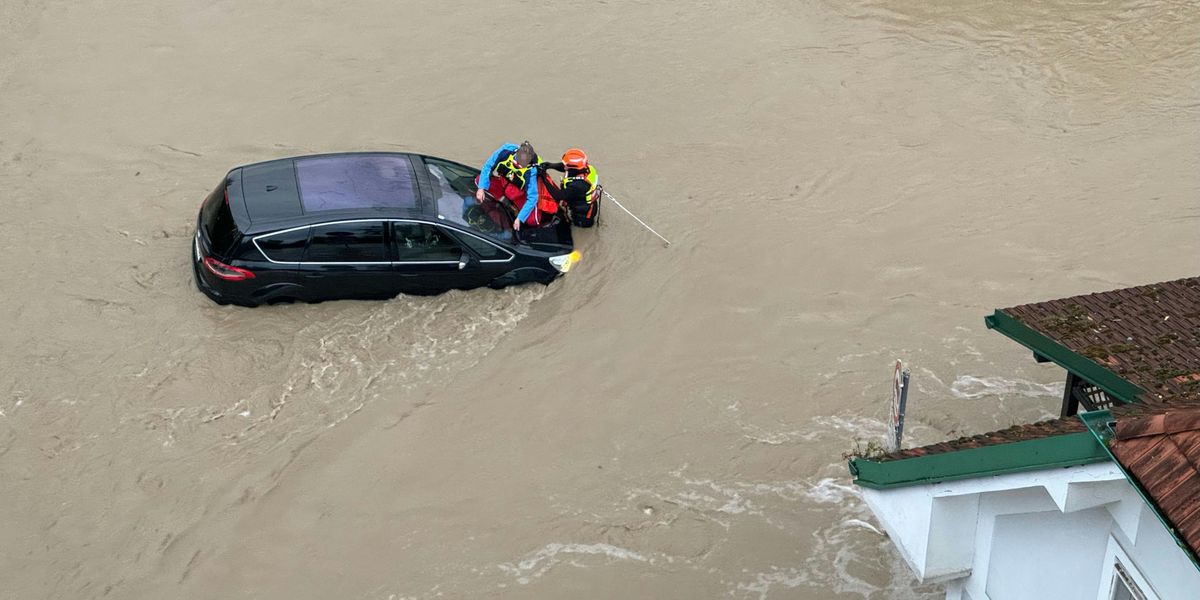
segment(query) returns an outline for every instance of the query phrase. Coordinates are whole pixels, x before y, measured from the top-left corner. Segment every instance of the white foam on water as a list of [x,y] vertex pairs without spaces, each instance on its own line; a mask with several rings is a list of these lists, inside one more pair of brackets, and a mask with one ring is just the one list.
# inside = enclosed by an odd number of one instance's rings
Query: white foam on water
[[836,363],[842,364],[851,361],[865,358],[869,358],[877,356],[881,354],[882,350],[876,350],[876,351],[857,353],[853,353],[840,356],[836,359]]
[[641,553],[608,544],[549,543],[515,563],[505,563],[497,566],[500,570],[515,578],[518,584],[525,585],[542,576],[559,564],[566,564],[579,568],[586,568],[586,564],[577,560],[577,556],[603,556],[609,561],[622,560],[649,563],[655,562]]
[[[858,488],[852,484],[841,462],[823,467],[819,475],[802,481],[765,483],[717,482],[694,477],[684,478],[685,483],[697,487],[735,492],[745,498],[758,499],[768,494],[795,502],[793,510],[824,513],[819,522],[826,523],[814,531],[795,532],[811,540],[812,547],[797,564],[771,566],[729,583],[727,597],[763,600],[774,597],[803,596],[805,588],[872,600],[932,600],[945,594],[935,586],[921,586],[867,508]],[[869,440],[882,439],[887,429],[886,422],[857,415],[840,414],[814,417],[806,429],[806,435],[782,436],[790,441],[814,441],[828,438]],[[756,500],[761,506],[760,517],[787,528],[797,527],[780,518],[778,505]]]
[[811,441],[816,438],[818,434],[812,431],[794,430],[772,431],[763,428],[756,425],[743,423],[739,419],[738,424],[743,431],[743,437],[757,443],[774,446],[806,441]]
[[[872,600],[896,599],[931,600],[945,594],[933,586],[921,586],[891,543],[890,539],[874,521],[859,492],[846,478],[825,477],[811,484],[805,498],[820,506],[815,510],[833,510],[827,525],[811,533],[814,547],[802,565],[790,570],[769,572],[745,584],[748,591],[756,591],[766,586],[765,594],[774,585],[795,586],[802,583],[816,587]],[[875,572],[870,582],[856,573]],[[886,572],[879,573],[881,566]]]
[[865,529],[879,535],[885,536],[888,535],[871,523],[858,519],[853,518],[845,521],[841,524],[848,527],[857,527]]
[[760,510],[748,500],[735,493],[731,496],[727,495],[720,497],[692,489],[677,490],[665,492],[639,488],[629,490],[621,507],[625,507],[631,502],[639,501],[638,506],[645,506],[640,500],[647,498],[653,498],[661,502],[680,507],[702,519],[716,524],[725,529],[729,529],[730,523],[727,517],[732,515],[751,514],[761,514]]
[[[813,534],[815,546],[801,571],[817,586],[831,589],[840,594],[851,594],[866,598],[879,598],[880,593],[890,590],[895,591],[905,586],[905,579],[896,577],[894,573],[889,582],[883,586],[867,581],[856,575],[852,574],[851,570],[859,571],[861,566],[878,567],[880,549],[886,560],[896,560],[895,550],[880,548],[878,542],[879,536],[872,531],[869,538],[865,539],[863,528],[846,526],[850,522],[863,520],[855,517],[846,517],[847,512],[862,512],[861,504],[853,504],[854,509],[838,511],[840,516],[833,524],[820,529]],[[910,582],[914,578],[910,573],[907,578]],[[868,558],[869,554],[876,554],[875,558]]]
[[[952,336],[948,337],[944,337],[941,341],[942,346],[946,347],[961,346],[962,348],[961,353],[980,359],[983,355],[976,347],[971,344],[969,340]],[[954,364],[953,359],[950,364]]]
[[678,492],[674,497],[681,504],[721,513],[734,515],[746,513],[756,514],[760,512],[754,505],[735,492],[723,492],[723,499],[693,491]]
[[861,495],[855,487],[847,482],[848,478],[837,478],[827,477],[808,487],[804,492],[804,497],[810,501],[822,504],[843,504],[849,501],[857,501],[861,500]]
[[294,434],[334,428],[382,397],[402,402],[407,391],[473,367],[528,316],[534,303],[548,293],[544,286],[525,286],[496,291],[451,292],[435,297],[401,297],[383,302],[299,306],[295,308],[332,316],[329,320],[314,318],[295,333],[285,345],[284,377],[273,385],[260,387],[242,408],[232,413],[246,417],[240,430],[224,434],[229,445],[240,445],[265,439],[273,446]]
[[1002,398],[1013,396],[1029,398],[1052,397],[1061,397],[1063,392],[1063,384],[1043,384],[1022,379],[1011,379],[999,376],[979,377],[971,375],[959,375],[949,387],[951,394],[958,399],[973,399],[996,396]]
[[669,473],[674,477],[680,479],[687,488],[667,495],[651,493],[645,490],[635,490],[628,496],[627,500],[639,494],[649,494],[694,510],[735,515],[763,515],[763,509],[751,498],[773,496],[792,501],[804,498],[808,492],[808,485],[801,481],[753,482],[734,481],[730,482],[720,482],[710,478],[695,478],[683,476],[684,471],[688,468],[686,464]]
[[[739,482],[719,483],[709,479],[693,480],[688,479],[684,483],[694,486],[704,486],[732,500],[742,500],[742,495],[759,496],[773,495],[788,500],[797,500],[805,494],[805,486],[803,482],[790,481],[766,483],[756,482]],[[745,501],[746,506],[752,506],[749,502]]]
[[[639,489],[626,494],[622,508],[650,497],[670,503],[731,531],[746,519],[762,519],[768,523],[812,540],[813,548],[796,565],[778,565],[729,581],[725,578],[728,598],[766,599],[774,596],[791,597],[795,588],[806,587],[874,600],[898,598],[910,600],[932,600],[944,593],[932,586],[920,586],[867,508],[858,489],[844,476],[832,475],[845,469],[839,462],[822,470],[830,476],[794,481],[753,482],[723,481],[686,474],[688,464],[669,473],[685,487],[668,492]],[[825,513],[820,522],[829,523],[815,530],[800,531],[780,510]],[[541,571],[540,555],[536,554],[507,570],[512,574],[527,578]],[[852,419],[827,419],[826,423],[837,425],[835,432],[847,428],[863,431],[863,425]],[[663,561],[702,570],[702,564],[692,559],[672,560],[668,557]],[[784,500],[771,502],[770,497]]]
[[801,502],[806,500],[819,503],[830,503],[847,494],[857,494],[853,489],[837,483],[830,477],[815,486],[805,481],[772,481],[766,482],[720,481],[710,478],[687,477],[683,472],[688,468],[686,464],[668,474],[682,482],[684,487],[666,491],[645,489],[633,489],[628,492],[621,506],[649,497],[681,507],[704,519],[715,523],[728,530],[733,525],[730,517],[745,516],[763,517],[771,524],[772,520],[766,513],[767,498],[777,498],[789,502]]
[[915,377],[910,380],[910,384],[914,384],[917,391],[924,395],[932,393],[929,389],[922,385],[923,381],[933,380],[939,387],[937,392],[950,388],[936,373],[929,369],[924,367],[920,367],[920,371],[923,377]]
[[779,587],[791,589],[810,582],[807,576],[804,572],[794,568],[784,569],[775,568],[767,572],[753,573],[753,581],[737,583],[733,591],[728,595],[738,598],[755,598],[759,600],[766,600],[773,589]]
[[738,420],[737,424],[743,431],[743,437],[757,443],[774,446],[804,442],[812,442],[823,438],[832,437],[856,439],[882,439],[886,432],[887,426],[883,421],[856,415],[823,415],[811,418],[809,426],[797,429],[769,430],[760,426]]
[[810,430],[820,433],[850,434],[853,438],[873,438],[883,436],[887,430],[887,424],[881,420],[853,414],[851,415],[834,415],[814,417],[811,422]]

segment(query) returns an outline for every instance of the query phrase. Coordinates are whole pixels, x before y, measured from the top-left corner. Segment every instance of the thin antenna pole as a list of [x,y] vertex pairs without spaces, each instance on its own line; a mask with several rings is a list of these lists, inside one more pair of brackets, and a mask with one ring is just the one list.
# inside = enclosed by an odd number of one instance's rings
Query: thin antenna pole
[[670,246],[671,242],[664,237],[627,209],[614,197],[605,190],[603,193],[606,197],[616,204],[619,208],[628,214],[633,218],[647,230],[665,242],[666,246]]
[[896,425],[896,442],[898,450],[902,444],[906,411],[907,398],[909,389],[910,371],[904,368],[902,375],[900,398],[899,404],[898,421]]

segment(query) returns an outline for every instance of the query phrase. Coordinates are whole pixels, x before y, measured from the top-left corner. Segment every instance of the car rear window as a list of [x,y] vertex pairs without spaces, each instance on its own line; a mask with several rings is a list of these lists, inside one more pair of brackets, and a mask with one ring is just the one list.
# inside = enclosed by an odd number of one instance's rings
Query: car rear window
[[298,159],[295,164],[296,177],[299,184],[301,201],[306,212],[314,212],[366,208],[416,209],[418,194],[413,169],[408,157],[389,155],[341,155],[324,157]]
[[224,179],[210,194],[202,205],[201,216],[201,222],[213,254],[222,255],[227,255],[238,238],[239,233],[228,203],[226,195],[228,180]]
[[289,230],[262,237],[256,239],[256,243],[262,253],[271,261],[283,263],[297,263],[302,260],[309,235],[309,228],[304,228]]

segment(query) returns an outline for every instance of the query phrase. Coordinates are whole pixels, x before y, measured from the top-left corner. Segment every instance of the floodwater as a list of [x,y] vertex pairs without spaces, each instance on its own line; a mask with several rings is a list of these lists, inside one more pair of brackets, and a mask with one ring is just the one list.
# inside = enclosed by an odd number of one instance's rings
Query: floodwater
[[[918,1],[490,2],[24,1],[0,3],[0,452],[0,598],[939,598],[937,585],[918,585],[851,487],[841,454],[883,435],[892,360],[903,357],[913,369],[909,443],[920,444],[1051,416],[1056,411],[1063,373],[982,326],[995,307],[1195,275],[1200,269],[1200,4],[1194,1]],[[189,265],[190,237],[199,202],[230,166],[295,154],[364,149],[422,151],[476,164],[500,142],[524,139],[549,156],[575,144],[588,150],[612,194],[674,242],[668,249],[609,204],[601,227],[577,235],[585,262],[552,286],[248,310],[214,305],[194,289]]]

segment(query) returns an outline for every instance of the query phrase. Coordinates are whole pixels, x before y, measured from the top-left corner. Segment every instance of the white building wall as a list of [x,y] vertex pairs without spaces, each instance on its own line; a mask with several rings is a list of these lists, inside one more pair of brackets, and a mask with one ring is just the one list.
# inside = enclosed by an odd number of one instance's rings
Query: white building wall
[[1037,597],[1065,600],[1096,600],[1111,518],[1103,507],[1067,514],[1056,511],[1019,514],[995,515],[990,563],[987,568],[985,593],[990,600],[1026,600]]
[[1143,504],[1134,544],[1129,543],[1128,535],[1116,527],[1114,536],[1136,566],[1162,600],[1187,599],[1200,598],[1200,573],[1183,552],[1179,550],[1174,539],[1154,514]]
[[1113,463],[1097,464],[886,490],[862,490],[865,500],[922,581],[946,583],[947,600],[1035,600],[1041,598],[1062,600],[1106,598],[1112,568],[1105,561],[1110,538],[1123,550],[1148,587],[1148,595],[1163,600],[1195,600],[1200,598],[1200,572]]

